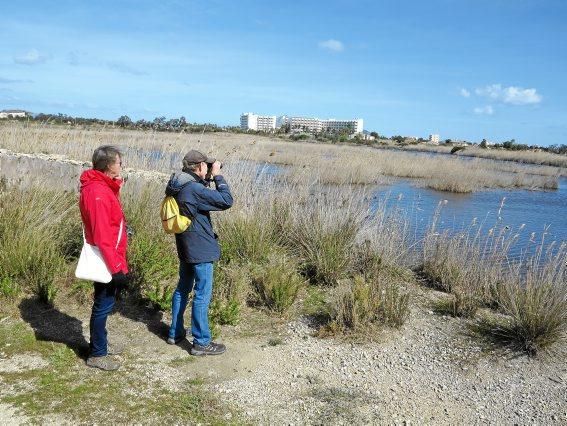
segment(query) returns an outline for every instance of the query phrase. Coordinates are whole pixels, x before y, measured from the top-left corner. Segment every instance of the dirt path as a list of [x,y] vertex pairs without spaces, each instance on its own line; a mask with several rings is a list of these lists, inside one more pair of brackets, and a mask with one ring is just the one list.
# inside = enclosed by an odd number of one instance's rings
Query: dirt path
[[[523,357],[497,357],[484,353],[476,341],[466,336],[466,331],[459,320],[434,314],[421,304],[417,304],[406,326],[399,331],[387,330],[372,343],[359,344],[312,337],[313,330],[305,321],[275,322],[256,313],[241,326],[224,328],[223,333],[229,352],[219,357],[196,358],[188,355],[188,341],[174,347],[165,343],[168,318],[151,310],[127,307],[109,319],[110,338],[129,344],[123,359],[123,368],[116,374],[174,392],[182,391],[188,383],[199,383],[225,406],[234,408],[242,420],[263,424],[393,424],[565,424],[567,420],[567,366],[562,356],[533,360]],[[88,338],[88,307],[61,309],[56,317],[29,306],[25,326],[39,330],[44,339],[60,336],[59,341],[79,348]],[[24,353],[0,357],[0,381],[6,372],[47,368],[47,361],[38,355]],[[0,424],[21,424],[27,422],[24,412],[4,403],[0,407]],[[40,417],[40,422],[73,423],[76,419],[62,412]],[[86,375],[108,374],[87,369],[80,359],[74,367]],[[1,391],[0,396],[25,394],[26,388],[13,388]],[[147,423],[159,423],[159,418],[147,418]],[[232,419],[232,413],[227,411],[226,420]],[[108,413],[108,420],[113,421],[112,413]]]

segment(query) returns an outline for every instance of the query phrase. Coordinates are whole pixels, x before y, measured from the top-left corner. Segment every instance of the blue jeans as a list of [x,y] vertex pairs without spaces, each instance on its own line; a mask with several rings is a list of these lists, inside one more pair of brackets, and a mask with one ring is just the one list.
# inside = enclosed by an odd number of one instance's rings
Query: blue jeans
[[213,274],[213,262],[201,263],[190,263],[180,262],[179,275],[179,281],[176,289],[173,294],[172,301],[172,321],[168,336],[175,339],[184,335],[184,320],[183,316],[185,311],[188,299],[189,293],[194,290],[194,296],[192,304],[191,323],[191,333],[193,337],[193,343],[202,346],[208,345],[211,340],[211,335],[208,320],[208,310],[212,294]]
[[107,345],[108,347],[106,324],[107,318],[114,306],[116,297],[118,290],[117,286],[111,282],[106,284],[94,282],[94,301],[91,314],[90,323],[90,356],[97,357],[107,355]]

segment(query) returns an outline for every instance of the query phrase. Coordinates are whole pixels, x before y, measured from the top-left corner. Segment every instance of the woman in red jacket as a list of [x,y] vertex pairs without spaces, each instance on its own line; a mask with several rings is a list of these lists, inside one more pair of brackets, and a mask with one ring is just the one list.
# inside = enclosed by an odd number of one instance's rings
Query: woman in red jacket
[[120,175],[122,163],[120,150],[113,146],[101,146],[94,151],[92,159],[93,168],[83,172],[80,178],[81,187],[79,205],[87,243],[97,246],[112,276],[112,280],[109,284],[94,282],[94,301],[90,321],[90,352],[86,365],[106,370],[115,370],[119,367],[119,363],[109,355],[117,355],[121,350],[108,344],[106,326],[107,318],[114,306],[117,293],[128,281],[128,269],[126,257],[127,243],[126,223],[119,197],[119,192],[123,182]]

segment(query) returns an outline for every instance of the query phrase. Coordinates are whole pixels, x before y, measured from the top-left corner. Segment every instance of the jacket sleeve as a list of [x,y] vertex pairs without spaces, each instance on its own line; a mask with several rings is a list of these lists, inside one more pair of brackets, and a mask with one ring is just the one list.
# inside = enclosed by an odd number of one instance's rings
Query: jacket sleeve
[[197,204],[197,209],[201,211],[219,211],[229,209],[233,204],[233,198],[228,185],[223,176],[215,176],[214,181],[217,190],[212,190],[203,186],[196,194]]
[[112,226],[110,214],[111,208],[111,202],[101,197],[97,197],[91,206],[90,211],[91,228],[94,244],[98,247],[105,262],[109,270],[113,274],[127,269],[117,251],[117,245],[119,230],[119,226]]

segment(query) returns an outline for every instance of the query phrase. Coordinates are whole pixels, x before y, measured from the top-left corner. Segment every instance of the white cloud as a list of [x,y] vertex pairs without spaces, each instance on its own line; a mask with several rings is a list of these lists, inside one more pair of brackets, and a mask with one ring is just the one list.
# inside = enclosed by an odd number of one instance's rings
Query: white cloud
[[474,108],[474,113],[478,115],[493,115],[494,111],[493,107],[490,105],[489,105],[482,107],[478,107]]
[[461,96],[468,98],[470,97],[471,93],[467,89],[463,88],[461,88],[460,91]]
[[35,49],[33,49],[24,54],[20,55],[14,57],[14,62],[18,64],[31,65],[40,64],[45,62],[49,59],[48,55],[41,54]]
[[319,42],[319,47],[328,50],[335,52],[342,52],[344,49],[344,44],[340,41],[332,39],[327,40]]
[[542,102],[542,97],[535,88],[524,89],[524,88],[512,86],[503,88],[501,84],[493,84],[482,88],[476,88],[475,93],[480,96],[487,97],[496,101],[508,104],[517,105],[536,104]]

